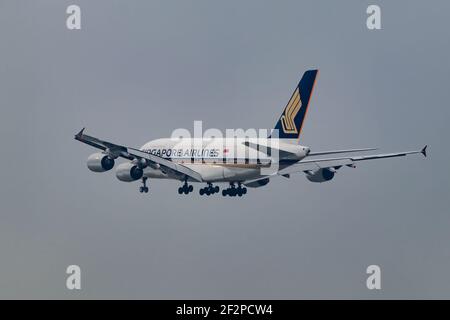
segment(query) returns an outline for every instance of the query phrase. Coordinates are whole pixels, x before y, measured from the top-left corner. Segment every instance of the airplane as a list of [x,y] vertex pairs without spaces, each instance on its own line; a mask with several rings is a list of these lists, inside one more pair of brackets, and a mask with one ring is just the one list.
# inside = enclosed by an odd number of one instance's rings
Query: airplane
[[[247,187],[254,188],[265,186],[276,176],[290,177],[294,173],[304,173],[309,181],[319,183],[332,180],[339,169],[343,167],[355,167],[355,163],[362,161],[398,157],[414,154],[421,154],[427,156],[427,145],[420,150],[393,153],[366,155],[351,155],[343,156],[339,154],[371,151],[377,148],[349,149],[312,152],[310,147],[299,144],[304,122],[317,76],[319,70],[308,70],[303,75],[270,135],[264,138],[236,137],[214,138],[168,138],[149,141],[140,148],[135,148],[109,142],[85,134],[83,129],[75,135],[75,139],[101,151],[88,156],[87,165],[92,172],[107,172],[115,166],[115,160],[120,157],[129,161],[116,166],[116,177],[122,182],[142,181],[139,192],[146,193],[150,190],[147,185],[147,179],[173,179],[183,183],[178,189],[178,194],[190,194],[193,190],[192,182],[202,183],[207,185],[199,190],[200,195],[211,195],[219,192],[219,186],[213,184],[222,183],[230,184],[222,190],[222,196],[241,197],[247,193]],[[276,169],[266,172],[272,165]],[[323,158],[317,156],[330,155]]]

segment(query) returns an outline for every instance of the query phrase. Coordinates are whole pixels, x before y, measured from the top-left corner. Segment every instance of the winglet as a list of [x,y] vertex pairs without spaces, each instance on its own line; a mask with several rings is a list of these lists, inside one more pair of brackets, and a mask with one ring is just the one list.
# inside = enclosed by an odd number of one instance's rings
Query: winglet
[[85,127],[84,127],[75,135],[75,139],[80,138],[81,138],[85,129]]
[[421,153],[425,156],[423,157],[427,157],[426,148],[427,150],[427,145],[425,145],[421,151]]

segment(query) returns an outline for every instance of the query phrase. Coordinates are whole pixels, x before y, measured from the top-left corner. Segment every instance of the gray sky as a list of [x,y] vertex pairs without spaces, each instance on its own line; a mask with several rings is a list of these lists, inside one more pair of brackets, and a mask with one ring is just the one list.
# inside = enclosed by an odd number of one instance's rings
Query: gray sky
[[[7,1],[0,1],[0,141],[2,148],[0,184],[0,298],[350,298],[450,298],[449,200],[450,172],[448,164],[450,47],[448,28],[449,1],[268,1]],[[89,134],[136,147],[152,139],[169,136],[174,128],[192,128],[194,120],[204,120],[204,128],[272,128],[302,74],[309,68],[321,69],[305,124],[302,143],[316,150],[377,146],[384,152],[411,150],[429,144],[429,159],[418,156],[361,163],[357,169],[343,168],[330,183],[312,184],[302,174],[274,180],[264,188],[250,191],[244,198],[199,197],[197,184],[191,197],[177,195],[178,181],[150,181],[150,194],[140,195],[137,183],[129,184],[118,181],[113,173],[95,174],[86,169],[86,158],[95,150],[72,139],[74,134],[85,125]],[[66,266],[78,263],[82,270],[82,290],[76,293],[65,288]],[[365,268],[372,263],[382,267],[382,291],[367,291]],[[67,31],[65,24],[67,5],[79,4],[82,11],[82,31]],[[374,2],[382,8],[382,31],[366,30],[366,7]]]

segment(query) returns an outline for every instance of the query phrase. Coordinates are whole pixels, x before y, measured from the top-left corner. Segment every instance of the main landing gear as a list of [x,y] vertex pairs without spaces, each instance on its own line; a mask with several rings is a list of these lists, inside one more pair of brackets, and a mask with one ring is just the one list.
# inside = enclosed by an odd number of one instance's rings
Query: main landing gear
[[199,194],[201,195],[205,195],[204,194],[208,196],[212,194],[220,192],[219,191],[219,187],[217,186],[214,187],[212,184],[213,183],[208,183],[208,186],[203,188],[199,190]]
[[193,191],[193,187],[192,185],[188,185],[187,181],[185,179],[185,182],[184,182],[183,186],[178,188],[178,193],[181,194],[183,193],[187,195],[189,193]]
[[148,193],[149,189],[146,185],[146,182],[148,178],[146,177],[142,177],[142,181],[143,185],[139,188],[139,191],[142,193]]
[[222,195],[225,196],[229,195],[229,196],[233,197],[237,196],[236,195],[240,197],[248,192],[246,187],[242,187],[240,182],[239,181],[237,189],[234,184],[235,183],[230,183],[230,187],[226,189],[222,190]]

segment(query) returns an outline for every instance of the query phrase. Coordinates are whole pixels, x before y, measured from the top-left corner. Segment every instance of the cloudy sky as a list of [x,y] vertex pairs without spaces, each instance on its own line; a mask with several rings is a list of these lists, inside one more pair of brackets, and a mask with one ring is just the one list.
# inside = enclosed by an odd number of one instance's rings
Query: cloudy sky
[[[2,150],[0,177],[0,298],[144,298],[157,299],[238,298],[450,298],[450,212],[449,127],[450,39],[448,31],[449,1],[300,1],[42,1],[8,1],[0,1],[0,143]],[[137,148],[151,139],[169,136],[175,128],[192,128],[194,120],[202,120],[205,128],[272,128],[304,70],[312,68],[321,69],[304,128],[303,143],[315,151],[339,148],[379,147],[381,152],[414,150],[429,144],[429,157],[416,156],[360,163],[356,169],[343,168],[330,183],[312,184],[301,174],[275,179],[264,188],[250,191],[244,198],[200,197],[196,191],[189,196],[178,196],[176,181],[150,181],[150,194],[139,194],[137,183],[118,182],[113,172],[95,174],[86,169],[86,159],[95,150],[74,140],[73,135],[84,125],[87,133]],[[82,271],[82,290],[76,292],[65,289],[67,265],[78,264]],[[376,2],[382,9],[382,30],[370,31],[366,28],[366,7]],[[82,30],[69,31],[66,27],[66,7],[72,3],[81,6]],[[382,271],[382,290],[369,290],[365,287],[367,265],[378,264]]]

